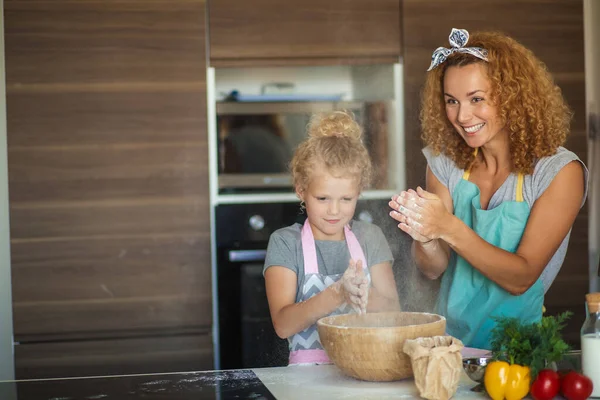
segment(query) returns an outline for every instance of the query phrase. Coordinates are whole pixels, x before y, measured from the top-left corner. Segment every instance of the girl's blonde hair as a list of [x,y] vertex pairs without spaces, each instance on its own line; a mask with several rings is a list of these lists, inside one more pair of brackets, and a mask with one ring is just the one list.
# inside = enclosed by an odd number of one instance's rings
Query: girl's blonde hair
[[488,51],[488,63],[471,55],[457,52],[449,56],[446,61],[427,74],[422,96],[421,118],[422,128],[422,138],[426,145],[431,147],[435,154],[443,153],[454,161],[459,168],[466,169],[474,159],[473,151],[455,130],[446,115],[443,88],[445,73],[450,66],[459,67],[475,63],[482,65],[487,73],[491,88],[491,102],[497,106],[499,116],[508,129],[513,171],[532,174],[535,163],[539,158],[555,154],[559,146],[563,145],[569,132],[569,126],[572,115],[558,87],[544,64],[529,50],[515,40],[500,33],[492,32],[471,33],[468,43],[468,47],[481,47]]
[[301,191],[306,190],[311,181],[315,171],[325,168],[332,176],[343,177],[351,176],[357,179],[359,190],[363,189],[369,185],[372,172],[371,161],[367,150],[362,141],[362,129],[351,113],[344,111],[336,111],[312,116],[307,129],[308,137],[298,146],[291,161],[291,169],[294,187]]

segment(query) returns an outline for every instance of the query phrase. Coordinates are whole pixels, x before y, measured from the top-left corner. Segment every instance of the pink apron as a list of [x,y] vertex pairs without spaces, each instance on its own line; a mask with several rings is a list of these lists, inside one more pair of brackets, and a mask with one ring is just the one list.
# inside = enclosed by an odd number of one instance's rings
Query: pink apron
[[[307,219],[301,231],[304,266],[304,280],[300,286],[302,293],[300,301],[305,301],[323,290],[341,278],[342,274],[330,275],[323,275],[319,274],[315,242],[311,227]],[[289,364],[299,364],[314,363],[318,364],[331,363],[320,342],[316,326],[316,324],[288,338],[290,351]],[[344,230],[346,242],[352,259],[361,261],[370,282],[370,276],[365,256],[357,239],[349,227],[345,225]],[[346,314],[352,312],[352,307],[345,303],[329,315]]]

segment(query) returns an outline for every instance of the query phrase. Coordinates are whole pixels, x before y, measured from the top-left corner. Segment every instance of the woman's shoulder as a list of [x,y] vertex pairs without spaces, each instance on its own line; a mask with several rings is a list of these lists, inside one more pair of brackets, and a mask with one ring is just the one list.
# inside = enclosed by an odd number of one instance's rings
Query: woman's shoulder
[[581,164],[583,170],[585,186],[584,190],[587,196],[588,182],[588,169],[580,158],[573,152],[563,147],[559,147],[555,154],[541,158],[537,161],[532,175],[530,178],[533,194],[532,200],[539,198],[549,186],[561,170],[568,164],[575,161]]
[[561,146],[557,149],[556,153],[549,156],[543,157],[538,160],[536,164],[535,169],[537,171],[554,166],[562,164],[566,164],[572,161],[576,160],[584,164],[577,155],[573,152]]
[[452,159],[449,158],[449,157],[442,153],[437,153],[429,146],[422,148],[422,152],[425,157],[429,163],[442,164],[455,164]]
[[573,161],[577,161],[581,164],[587,177],[587,168],[581,159],[573,152],[563,147],[559,147],[555,154],[540,158],[536,163],[533,174],[533,180],[542,185],[545,181],[549,184],[563,167]]
[[422,151],[427,161],[429,168],[433,174],[438,180],[441,183],[452,192],[454,187],[464,172],[461,168],[457,167],[456,163],[449,157],[442,153],[436,154],[429,146],[422,149]]

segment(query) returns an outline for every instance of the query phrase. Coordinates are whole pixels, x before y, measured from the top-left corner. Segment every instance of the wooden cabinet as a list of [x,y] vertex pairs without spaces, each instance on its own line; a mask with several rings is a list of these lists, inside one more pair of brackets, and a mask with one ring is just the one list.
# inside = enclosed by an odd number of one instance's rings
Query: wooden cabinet
[[285,65],[339,63],[348,62],[397,62],[401,52],[400,16],[401,0],[291,0],[283,2],[275,0],[256,0],[250,1],[228,0],[210,0],[209,5],[210,49],[210,64],[214,66],[255,65]]
[[[87,374],[85,358],[87,340],[98,340],[107,346],[120,338],[161,336],[164,346],[188,331],[200,332],[207,337],[196,344],[203,354],[212,354],[211,326],[212,322],[206,102],[205,0],[111,1],[76,1],[28,2],[5,0],[6,83],[14,329],[15,340],[20,342],[16,356],[17,366],[28,365],[42,342],[51,348],[57,340],[78,345],[60,347],[65,360],[78,360],[78,374]],[[149,351],[145,346],[134,346],[128,354],[134,359],[145,360],[130,353]]]
[[[449,2],[442,0],[403,0],[403,9],[405,122],[407,174],[409,188],[424,184],[426,162],[422,155],[418,115],[420,107],[419,100],[420,92],[433,50],[440,46],[449,47],[447,39],[452,27],[470,30],[499,30],[513,37],[531,49],[549,68],[574,113],[569,140],[566,146],[585,161],[587,157],[587,145],[585,111],[584,55],[583,32],[583,5],[581,0],[552,0],[538,1],[494,0],[479,2],[464,0]],[[549,314],[567,310],[576,312],[566,328],[567,338],[577,346],[579,341],[579,329],[584,319],[584,296],[588,289],[588,260],[587,207],[583,208],[574,225],[566,258],[561,271],[546,297],[545,302]]]
[[15,346],[16,376],[35,379],[70,376],[80,376],[83,370],[89,376],[100,376],[139,373],[197,371],[213,369],[212,344],[210,334],[183,335],[164,337],[126,338],[106,340],[74,341],[29,344]]

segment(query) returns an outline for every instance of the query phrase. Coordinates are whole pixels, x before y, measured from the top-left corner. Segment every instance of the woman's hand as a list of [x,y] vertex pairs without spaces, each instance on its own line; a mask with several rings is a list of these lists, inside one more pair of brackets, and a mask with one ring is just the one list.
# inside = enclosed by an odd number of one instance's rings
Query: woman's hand
[[356,261],[350,260],[349,266],[341,278],[338,282],[340,290],[341,290],[346,303],[350,305],[358,314],[366,312],[369,290],[369,282],[364,272],[361,260]]
[[414,190],[402,191],[399,195],[394,195],[388,205],[394,210],[389,213],[391,217],[399,222],[398,227],[403,231],[410,235],[414,240],[423,243],[429,242],[433,239],[420,234],[417,230],[411,227],[417,223],[417,218],[421,216],[420,211],[421,206],[417,204],[418,199],[418,195],[413,195]]
[[441,199],[436,195],[426,191],[418,186],[417,191],[411,189],[393,197],[389,204],[394,211],[390,212],[391,217],[400,222],[398,226],[400,229],[410,235],[414,240],[425,243],[435,239],[441,238],[448,229],[452,215],[447,210]]

